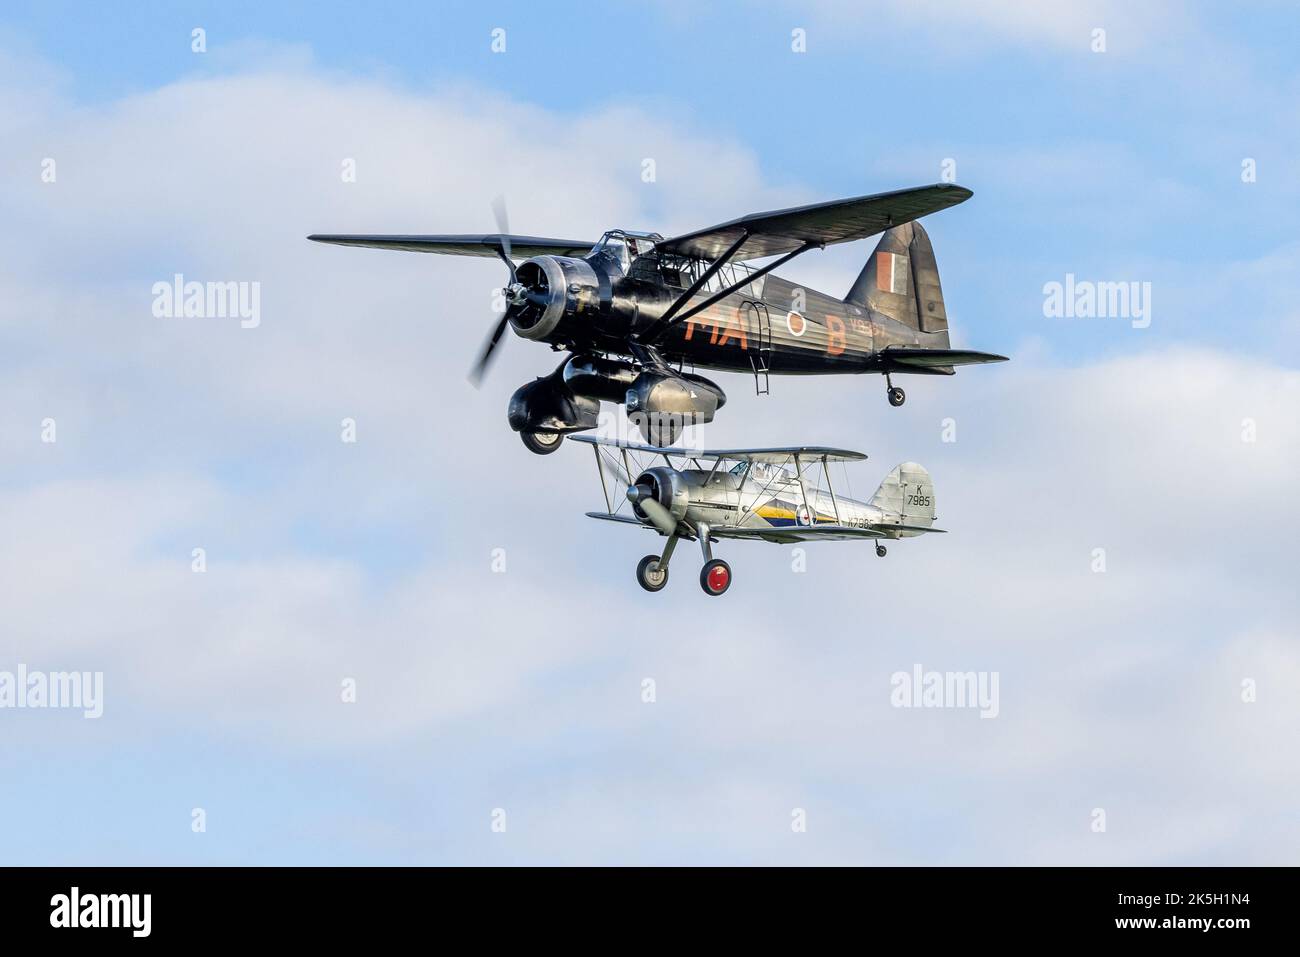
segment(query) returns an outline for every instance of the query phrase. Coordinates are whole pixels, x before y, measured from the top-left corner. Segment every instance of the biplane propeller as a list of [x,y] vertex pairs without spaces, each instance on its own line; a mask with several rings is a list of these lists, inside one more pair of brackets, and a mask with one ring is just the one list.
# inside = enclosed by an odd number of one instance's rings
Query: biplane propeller
[[[902,463],[890,471],[867,503],[837,494],[830,481],[830,464],[865,460],[865,453],[820,447],[714,450],[696,450],[634,444],[596,436],[574,435],[571,440],[590,444],[594,451],[606,510],[585,513],[592,518],[649,528],[667,539],[661,552],[644,556],[636,570],[637,581],[646,591],[657,592],[667,585],[670,559],[679,540],[699,541],[704,561],[699,578],[702,589],[711,597],[725,593],[733,581],[729,563],[713,555],[712,544],[715,540],[744,539],[783,543],[874,539],[878,557],[887,555],[884,542],[944,531],[934,527],[936,498],[929,472],[915,462]],[[810,479],[820,466],[825,488],[814,485]],[[663,458],[664,465],[651,465],[639,460]],[[615,479],[613,488],[606,480],[607,473]],[[618,483],[627,486],[620,497]]]
[[[517,389],[510,401],[507,420],[534,453],[555,452],[565,434],[596,428],[601,401],[622,404],[651,444],[671,445],[685,426],[709,422],[727,399],[722,387],[686,367],[753,374],[757,392],[768,392],[771,374],[883,374],[890,405],[903,405],[906,393],[892,381],[899,374],[953,375],[957,366],[1006,360],[1004,356],[950,347],[948,322],[933,247],[918,218],[963,202],[973,193],[955,184],[937,184],[750,215],[668,239],[658,234],[611,229],[596,242],[511,234],[504,199],[493,202],[497,233],[484,235],[310,235],[311,240],[331,244],[502,259],[509,271],[504,308],[469,376],[477,384],[483,378],[508,325],[519,336],[569,353],[553,372]],[[806,251],[884,234],[845,297],[831,296],[778,277],[773,271]]]

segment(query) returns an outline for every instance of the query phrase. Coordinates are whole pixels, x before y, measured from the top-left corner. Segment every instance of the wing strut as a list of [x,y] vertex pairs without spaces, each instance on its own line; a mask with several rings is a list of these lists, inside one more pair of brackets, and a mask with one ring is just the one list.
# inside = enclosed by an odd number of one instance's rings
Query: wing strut
[[668,327],[672,318],[732,257],[749,237],[749,230],[742,230],[740,236],[722,255],[711,263],[700,275],[670,306],[666,311],[646,332],[641,338],[648,342],[653,343],[660,333]]
[[[665,322],[661,319],[646,334],[643,340],[652,343],[661,338],[670,328],[687,320],[748,284],[785,264],[795,257],[809,250],[824,245],[810,241],[796,249],[728,286],[699,304]],[[714,263],[715,267],[726,260],[738,247],[739,242],[731,248],[723,259]]]
[[837,498],[834,491],[829,475],[827,456],[822,456],[823,474],[827,484],[827,489],[830,495],[837,526],[843,524],[840,515]]
[[[811,509],[808,498],[807,491],[804,479],[804,468],[801,464],[800,456],[796,454],[793,456],[796,472],[796,477],[806,513],[808,516],[809,527],[817,524],[816,513]],[[796,511],[796,525],[799,525]]]
[[595,459],[597,467],[598,475],[602,487],[602,491],[607,505],[607,511],[612,514],[614,511],[609,494],[607,485],[604,474],[604,467],[601,461],[599,445],[592,444],[595,455]]

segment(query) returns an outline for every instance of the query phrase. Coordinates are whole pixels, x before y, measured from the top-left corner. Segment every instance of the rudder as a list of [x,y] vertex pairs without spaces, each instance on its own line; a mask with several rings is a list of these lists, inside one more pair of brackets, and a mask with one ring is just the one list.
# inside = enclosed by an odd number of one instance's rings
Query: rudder
[[947,333],[948,325],[936,259],[928,234],[917,221],[887,229],[870,258],[845,298],[845,302],[868,308],[925,333]]
[[905,462],[895,467],[880,484],[870,504],[882,510],[885,523],[915,526],[928,528],[933,525],[935,514],[935,492],[931,477],[925,467],[913,462]]

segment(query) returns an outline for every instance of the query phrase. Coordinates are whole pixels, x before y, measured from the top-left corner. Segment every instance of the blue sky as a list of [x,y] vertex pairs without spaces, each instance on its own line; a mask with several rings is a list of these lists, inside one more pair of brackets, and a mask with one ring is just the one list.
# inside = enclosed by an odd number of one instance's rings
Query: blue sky
[[[0,246],[0,431],[8,456],[0,492],[8,620],[0,666],[105,671],[105,717],[0,710],[0,814],[20,823],[0,859],[17,863],[1296,863],[1293,738],[1300,729],[1293,565],[1299,267],[1296,11],[1278,2],[1224,16],[1211,5],[813,2],[696,4],[9,4],[0,25],[0,196],[11,221]],[[491,197],[505,192],[516,232],[592,236],[613,225],[678,232],[760,210],[935,181],[947,158],[976,197],[929,220],[956,340],[1014,361],[908,385],[908,405],[890,410],[877,379],[777,380],[768,399],[736,375],[706,445],[825,443],[869,451],[853,485],[868,490],[898,460],[930,467],[949,536],[899,544],[884,563],[853,545],[815,547],[797,574],[788,547],[729,548],[738,583],[721,603],[697,592],[691,553],[664,594],[644,595],[631,576],[651,537],[582,519],[600,496],[586,455],[527,456],[503,422],[509,392],[556,360],[514,336],[480,392],[463,380],[487,327],[500,265],[317,247],[301,239],[312,231],[487,231]],[[149,314],[150,285],[174,275],[262,283],[263,325],[163,321]],[[888,676],[914,666],[1001,673],[1001,716],[891,709]],[[1065,278],[1152,284],[1152,324],[1045,318],[1042,286]],[[790,276],[842,294],[871,250],[864,242],[799,259]],[[341,418],[356,418],[360,441],[339,442]],[[208,549],[209,572],[191,573],[191,548]],[[509,811],[507,834],[488,829],[492,808]],[[808,810],[808,833],[791,834],[791,809]],[[339,183],[344,157],[358,159],[358,182]],[[190,52],[192,28],[206,29],[208,53]],[[358,703],[339,702],[343,679],[357,680]],[[207,810],[209,831],[191,832],[192,808]],[[657,159],[658,181],[640,182],[644,157]],[[40,181],[43,159],[58,160],[57,183]],[[58,421],[58,442],[39,441],[45,418]],[[1107,809],[1109,831],[1089,829],[1094,808]],[[646,676],[660,688],[653,706],[639,698]],[[506,53],[489,50],[493,28],[506,29]],[[1241,681],[1259,682],[1259,700],[1243,703]]]

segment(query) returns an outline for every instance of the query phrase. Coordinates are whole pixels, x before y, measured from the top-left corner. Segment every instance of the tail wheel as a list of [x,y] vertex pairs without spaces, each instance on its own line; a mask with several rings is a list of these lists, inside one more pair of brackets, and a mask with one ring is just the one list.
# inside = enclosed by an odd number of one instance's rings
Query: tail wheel
[[638,564],[636,574],[638,582],[642,588],[650,592],[656,592],[664,588],[668,580],[669,571],[666,567],[661,569],[659,565],[660,557],[656,555],[647,555]]
[[543,455],[550,454],[557,450],[562,443],[563,436],[559,433],[553,432],[538,432],[520,431],[520,436],[523,443],[528,449],[536,454]]
[[726,592],[730,586],[732,577],[731,570],[727,562],[721,559],[713,559],[705,563],[700,574],[700,584],[707,595],[718,596]]
[[903,405],[906,399],[906,395],[903,389],[899,387],[890,387],[887,391],[888,400],[891,406],[898,407]]
[[882,558],[886,556],[887,550],[884,545],[878,544],[875,549],[877,556]]

